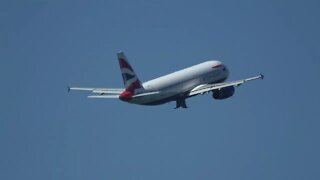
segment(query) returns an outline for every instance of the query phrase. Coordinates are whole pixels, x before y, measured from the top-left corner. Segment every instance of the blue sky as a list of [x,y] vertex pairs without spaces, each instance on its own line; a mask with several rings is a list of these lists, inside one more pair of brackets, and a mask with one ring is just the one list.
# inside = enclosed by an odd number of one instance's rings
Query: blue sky
[[[85,2],[32,0],[28,1],[6,1],[0,1],[0,60],[1,97],[0,130],[0,179],[116,179],[120,180],[133,179],[247,179],[319,179],[320,146],[319,142],[320,72],[319,49],[320,45],[319,2],[315,0],[301,1],[296,0],[226,1],[143,1],[90,1]],[[69,85],[96,87],[123,87],[115,54],[123,49],[142,82],[209,59],[222,60],[231,70],[230,80],[245,78],[261,73],[265,73],[265,80],[252,82],[238,88],[234,97],[223,101],[215,101],[208,95],[188,99],[189,110],[174,110],[175,103],[154,107],[132,105],[114,100],[91,100],[81,93],[68,94],[65,88]]]

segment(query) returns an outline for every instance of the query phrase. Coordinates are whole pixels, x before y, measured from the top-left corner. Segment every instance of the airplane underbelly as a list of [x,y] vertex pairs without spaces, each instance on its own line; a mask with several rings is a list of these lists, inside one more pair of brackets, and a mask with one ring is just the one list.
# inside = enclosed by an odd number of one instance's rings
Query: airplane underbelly
[[[172,101],[167,99],[178,94],[180,93],[174,92],[168,92],[162,91],[162,92],[148,96],[145,96],[137,97],[131,100],[130,103],[145,105],[153,105],[166,103],[170,101]],[[153,103],[158,102],[155,104]]]
[[189,91],[200,84],[201,83],[201,79],[197,78],[186,82],[169,87],[162,90],[157,94],[153,94],[149,96],[143,96],[135,98],[130,101],[130,103],[146,105],[154,105],[163,104],[168,102],[173,101],[180,97],[185,97],[186,95],[185,93]]

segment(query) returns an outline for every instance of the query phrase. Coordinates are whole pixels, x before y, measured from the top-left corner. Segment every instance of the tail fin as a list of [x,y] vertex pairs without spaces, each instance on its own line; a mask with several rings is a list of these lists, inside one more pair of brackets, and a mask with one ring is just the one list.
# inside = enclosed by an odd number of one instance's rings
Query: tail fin
[[143,91],[144,90],[142,85],[136,74],[131,66],[127,60],[127,59],[124,53],[122,52],[118,52],[120,53],[117,53],[119,63],[121,71],[124,84],[127,93],[128,92],[129,92],[133,94],[136,94]]

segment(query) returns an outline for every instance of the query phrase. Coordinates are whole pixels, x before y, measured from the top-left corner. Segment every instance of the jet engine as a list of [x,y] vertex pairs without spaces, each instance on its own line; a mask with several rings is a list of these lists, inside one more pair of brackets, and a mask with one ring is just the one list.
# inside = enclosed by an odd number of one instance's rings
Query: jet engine
[[222,88],[219,90],[213,90],[212,93],[213,91],[212,97],[215,99],[221,100],[222,99],[226,99],[234,95],[235,91],[235,90],[234,86],[229,86],[227,87]]

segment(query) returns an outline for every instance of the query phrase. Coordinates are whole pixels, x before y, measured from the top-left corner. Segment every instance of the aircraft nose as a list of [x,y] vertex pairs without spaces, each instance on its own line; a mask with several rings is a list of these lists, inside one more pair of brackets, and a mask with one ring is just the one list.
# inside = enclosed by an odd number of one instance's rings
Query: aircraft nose
[[223,72],[224,70],[227,77],[229,76],[229,69],[225,66],[223,70]]
[[225,67],[224,64],[219,61],[216,61],[215,64],[213,64],[212,68],[224,68]]

